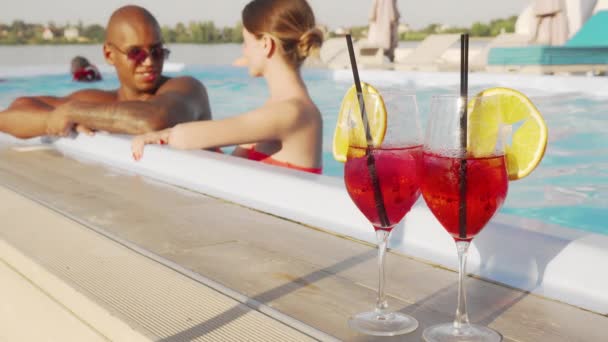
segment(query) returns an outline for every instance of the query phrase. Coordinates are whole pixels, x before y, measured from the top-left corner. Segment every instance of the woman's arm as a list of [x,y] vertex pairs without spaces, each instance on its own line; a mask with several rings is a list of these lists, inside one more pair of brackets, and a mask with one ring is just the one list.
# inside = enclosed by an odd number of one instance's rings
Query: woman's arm
[[[167,142],[170,146],[180,149],[200,149],[276,140],[281,140],[300,125],[304,124],[302,105],[297,101],[286,101],[280,103],[270,104],[250,112],[233,117],[220,120],[183,123],[165,131]],[[153,144],[160,140],[161,136],[154,133],[150,135],[141,135],[134,138],[132,146],[134,156],[143,156],[143,149],[146,144]]]

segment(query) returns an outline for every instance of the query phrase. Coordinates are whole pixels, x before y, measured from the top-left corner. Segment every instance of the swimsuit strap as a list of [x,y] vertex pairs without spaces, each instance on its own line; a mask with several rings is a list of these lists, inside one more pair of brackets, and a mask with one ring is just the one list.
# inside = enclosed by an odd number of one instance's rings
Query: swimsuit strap
[[247,159],[261,162],[266,164],[279,166],[297,170],[308,172],[316,174],[322,174],[322,168],[314,168],[304,167],[296,165],[286,162],[277,160],[266,154],[255,150],[255,147],[251,147],[246,149],[247,153]]

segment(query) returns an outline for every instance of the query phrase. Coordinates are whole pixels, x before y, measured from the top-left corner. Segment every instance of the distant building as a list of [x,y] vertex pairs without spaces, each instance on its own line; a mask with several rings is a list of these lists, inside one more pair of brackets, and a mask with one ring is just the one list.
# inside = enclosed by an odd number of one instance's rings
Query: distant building
[[64,30],[64,37],[68,40],[77,40],[79,37],[79,31],[77,28],[73,27],[69,27]]
[[405,23],[400,23],[398,27],[398,33],[400,34],[407,33],[411,31],[411,29],[409,25]]
[[43,32],[42,34],[42,38],[45,40],[53,40],[55,35],[54,34],[52,30],[48,27],[46,27]]
[[437,32],[444,32],[449,30],[453,28],[453,26],[444,24],[442,25],[441,25],[437,28]]
[[343,27],[340,27],[334,30],[334,34],[338,36],[342,36],[347,34],[351,31]]

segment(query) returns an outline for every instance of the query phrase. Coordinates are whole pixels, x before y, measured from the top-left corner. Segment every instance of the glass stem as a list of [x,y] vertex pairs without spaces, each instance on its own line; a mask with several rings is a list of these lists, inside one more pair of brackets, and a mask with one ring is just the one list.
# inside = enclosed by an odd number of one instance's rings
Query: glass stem
[[464,241],[457,241],[456,244],[458,254],[459,264],[458,296],[458,304],[455,316],[454,328],[459,329],[463,326],[469,324],[469,321],[466,304],[466,291],[465,286],[466,268],[467,254],[470,242]]
[[385,259],[387,247],[388,238],[390,234],[390,231],[379,229],[375,231],[376,233],[378,244],[378,257],[379,279],[378,293],[375,312],[379,315],[385,315],[388,307],[384,289],[385,285]]

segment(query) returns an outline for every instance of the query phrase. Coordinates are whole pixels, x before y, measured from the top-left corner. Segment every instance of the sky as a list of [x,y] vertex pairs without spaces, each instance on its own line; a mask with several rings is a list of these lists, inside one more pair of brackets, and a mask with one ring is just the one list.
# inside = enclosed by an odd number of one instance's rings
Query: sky
[[[9,23],[16,19],[37,23],[46,23],[53,21],[58,24],[77,23],[80,19],[85,24],[95,23],[105,25],[107,19],[114,9],[126,4],[136,4],[146,7],[155,15],[161,24],[173,26],[178,22],[201,21],[211,20],[221,27],[235,25],[240,19],[240,11],[250,0],[133,0],[129,1],[119,0],[54,0],[50,2],[35,0],[0,0],[0,22]],[[401,22],[409,24],[412,28],[422,28],[429,24],[434,23],[461,26],[468,26],[477,21],[487,22],[496,18],[505,18],[512,15],[518,15],[532,0],[397,0],[401,16]],[[324,24],[331,28],[366,25],[372,0],[309,0],[319,24]]]

